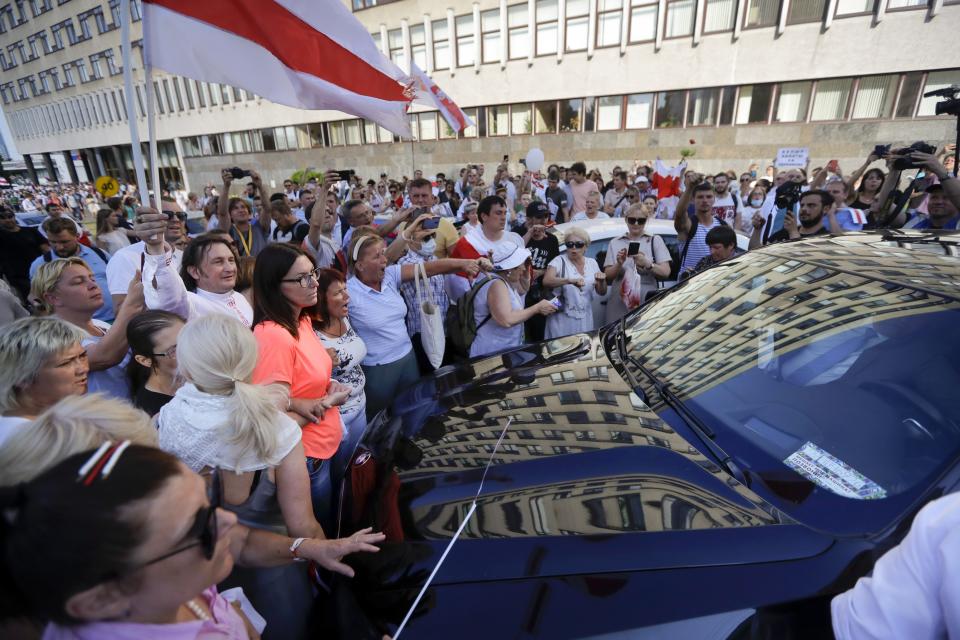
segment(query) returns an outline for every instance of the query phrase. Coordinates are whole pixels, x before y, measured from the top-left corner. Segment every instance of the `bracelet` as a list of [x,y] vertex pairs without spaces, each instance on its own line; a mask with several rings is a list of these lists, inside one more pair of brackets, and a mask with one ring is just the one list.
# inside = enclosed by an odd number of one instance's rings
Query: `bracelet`
[[303,562],[307,560],[298,556],[298,548],[302,545],[306,538],[301,537],[296,539],[295,539],[293,543],[289,549],[294,562]]

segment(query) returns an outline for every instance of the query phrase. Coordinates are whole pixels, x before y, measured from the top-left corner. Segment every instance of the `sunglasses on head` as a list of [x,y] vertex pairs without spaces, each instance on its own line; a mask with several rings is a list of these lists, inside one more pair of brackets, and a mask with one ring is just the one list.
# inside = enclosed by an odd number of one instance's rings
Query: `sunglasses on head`
[[563,244],[569,249],[574,249],[572,248],[581,249],[586,246],[586,243],[582,241],[567,241]]
[[626,220],[628,224],[640,225],[645,224],[648,218],[638,217],[627,217]]

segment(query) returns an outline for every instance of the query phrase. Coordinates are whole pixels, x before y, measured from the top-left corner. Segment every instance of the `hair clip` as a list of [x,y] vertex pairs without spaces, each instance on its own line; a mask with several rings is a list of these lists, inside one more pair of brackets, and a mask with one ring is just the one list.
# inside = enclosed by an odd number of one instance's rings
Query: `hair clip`
[[120,443],[104,442],[78,471],[78,481],[82,481],[85,486],[89,486],[100,474],[104,479],[110,474],[117,463],[121,454],[132,444],[128,439]]

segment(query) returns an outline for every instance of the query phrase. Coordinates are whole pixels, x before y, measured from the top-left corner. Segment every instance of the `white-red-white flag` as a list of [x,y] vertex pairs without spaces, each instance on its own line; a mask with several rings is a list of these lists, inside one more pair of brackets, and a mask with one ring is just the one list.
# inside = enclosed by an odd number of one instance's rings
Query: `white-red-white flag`
[[276,103],[304,109],[332,109],[369,119],[399,135],[411,136],[407,109],[411,100],[403,93],[407,75],[381,53],[364,27],[339,0],[144,0],[145,57],[151,65],[169,72],[202,81],[222,83],[245,89]]
[[454,131],[459,132],[466,128],[475,124],[462,110],[458,105],[443,92],[429,76],[418,67],[415,63],[411,62],[411,80],[413,80],[414,100],[421,104],[436,107],[449,125]]

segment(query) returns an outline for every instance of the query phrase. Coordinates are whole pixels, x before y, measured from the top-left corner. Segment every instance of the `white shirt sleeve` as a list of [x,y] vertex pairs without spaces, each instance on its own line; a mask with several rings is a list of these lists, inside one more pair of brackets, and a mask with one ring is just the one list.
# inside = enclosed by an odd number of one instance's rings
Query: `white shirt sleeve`
[[191,316],[191,307],[189,294],[180,276],[172,266],[173,262],[173,256],[171,252],[163,255],[146,255],[142,275],[142,280],[144,284],[144,295],[146,306],[150,309],[158,309],[173,312],[188,320]]
[[908,638],[916,640],[960,637],[960,505],[960,492],[932,501],[918,513],[909,532],[900,545],[891,550],[876,563],[872,576],[861,578],[852,589],[834,598],[831,604],[834,632],[839,640],[851,639]]

